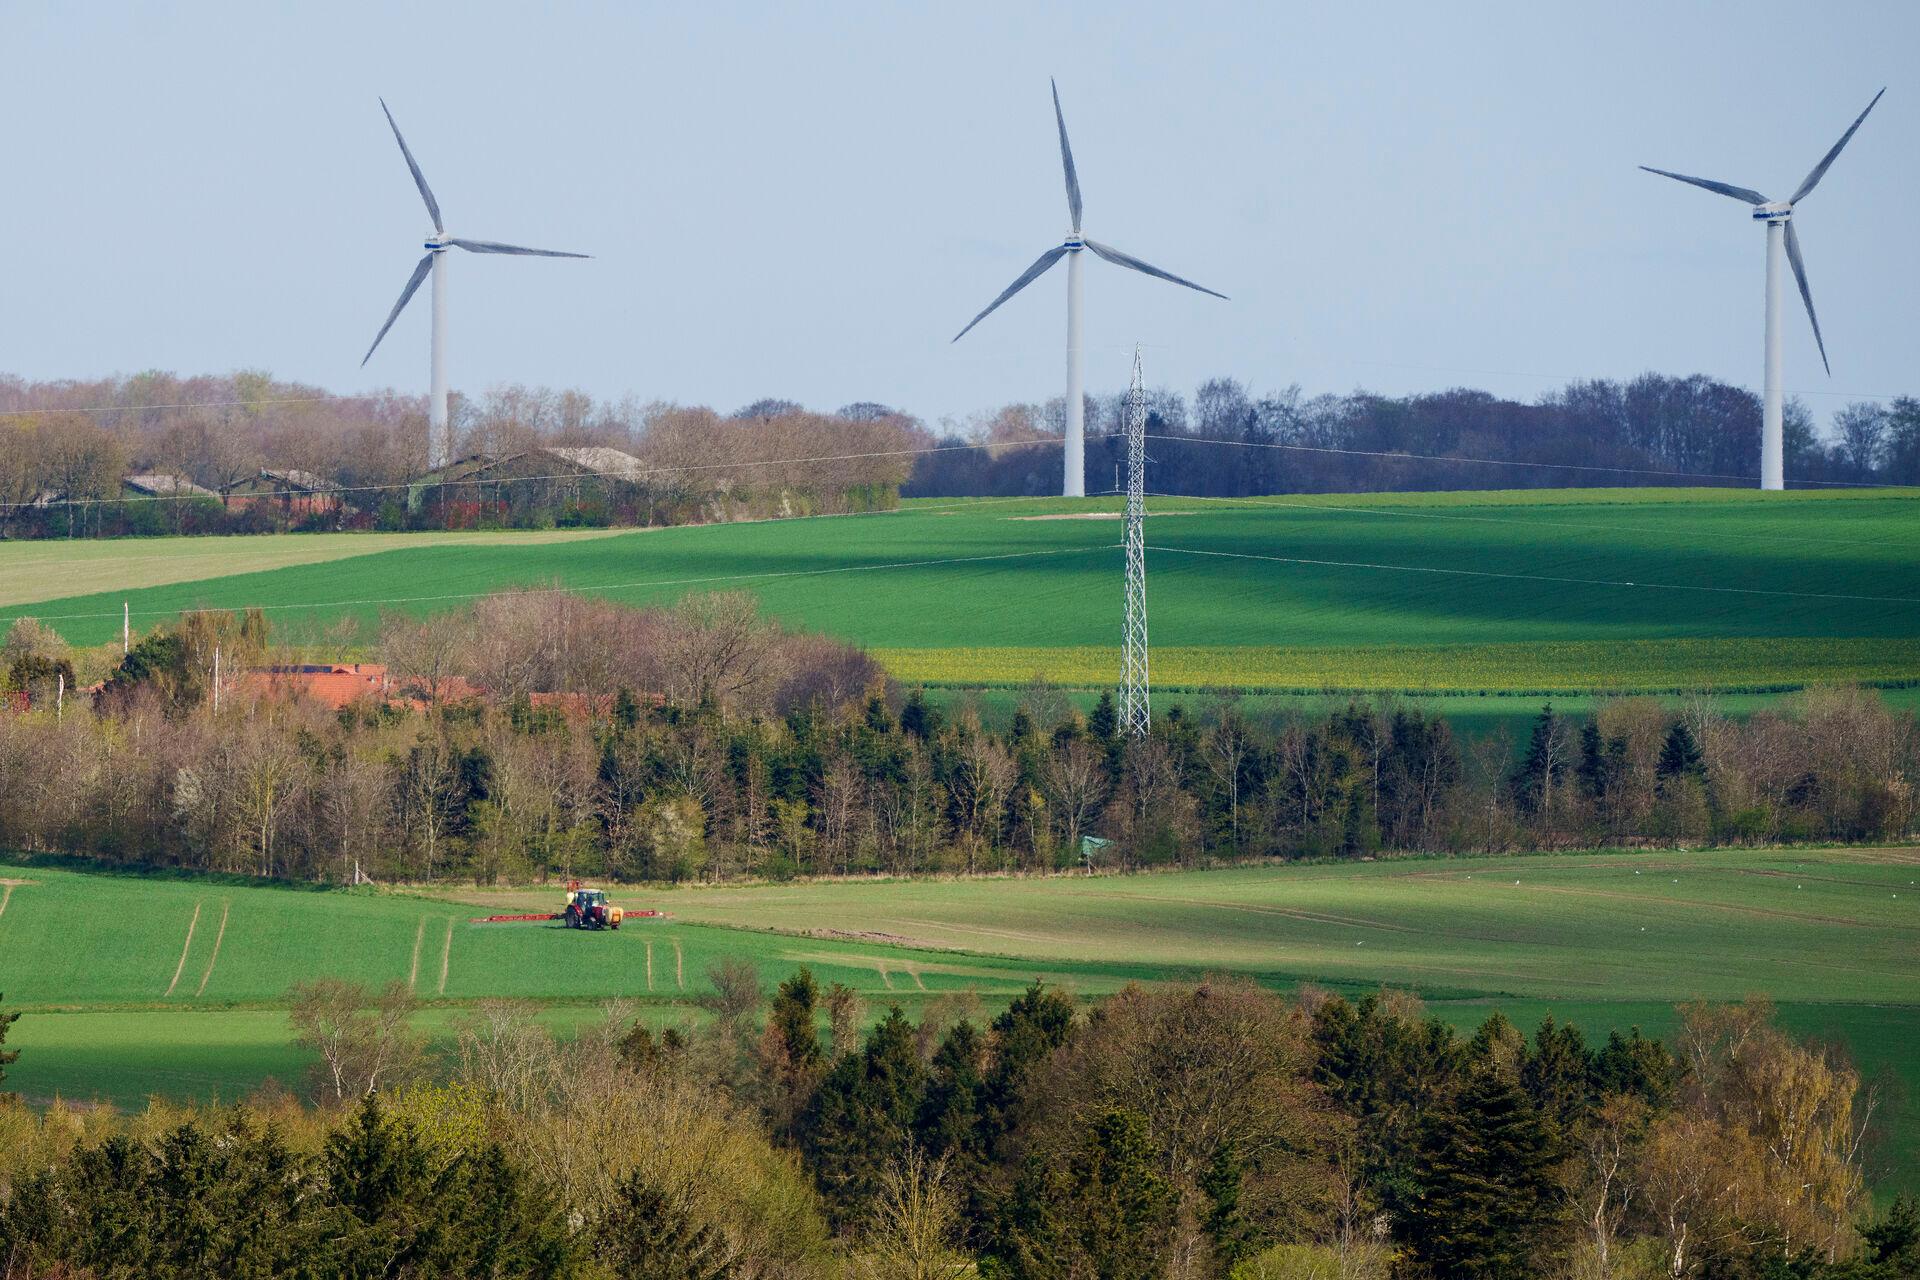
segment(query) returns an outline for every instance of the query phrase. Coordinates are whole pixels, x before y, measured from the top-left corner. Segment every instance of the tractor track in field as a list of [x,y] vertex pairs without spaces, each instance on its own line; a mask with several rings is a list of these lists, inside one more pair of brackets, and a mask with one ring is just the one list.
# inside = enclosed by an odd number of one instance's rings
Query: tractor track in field
[[163,995],[168,998],[173,994],[186,964],[202,906],[200,902],[196,901],[179,960],[171,980]]
[[654,991],[653,966],[653,940],[645,940],[644,944],[645,954],[645,979],[648,992]]
[[409,991],[416,989],[420,954],[427,918],[424,914],[419,920],[412,948],[408,984]]
[[685,990],[684,973],[684,962],[683,949],[680,941],[676,938],[673,942],[675,958],[675,978],[676,986],[680,989]]
[[196,999],[203,995],[213,972],[218,959],[229,917],[231,904],[230,900],[222,902],[222,913],[211,953],[195,993]]
[[443,947],[439,979],[436,991],[437,995],[444,995],[450,971],[450,955],[454,929],[454,918],[449,916]]
[[1740,905],[1689,898],[1662,898],[1650,899],[1645,896],[1612,890],[1564,886],[1534,885],[1534,890],[1538,892],[1624,901],[1643,909],[1651,905],[1674,906],[1697,910],[1708,910],[1744,917],[1792,921],[1797,923],[1835,926],[1849,928],[1883,928],[1909,932],[1920,932],[1920,925],[1870,922],[1854,918],[1793,911],[1776,908]]

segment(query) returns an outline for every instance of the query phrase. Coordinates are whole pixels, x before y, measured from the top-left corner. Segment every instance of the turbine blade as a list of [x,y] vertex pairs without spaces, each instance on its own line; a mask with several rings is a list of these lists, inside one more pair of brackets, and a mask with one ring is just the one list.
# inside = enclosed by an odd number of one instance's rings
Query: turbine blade
[[444,233],[441,213],[436,200],[427,183],[419,166],[404,139],[390,111],[382,98],[381,105],[419,191],[430,214],[436,232]]
[[362,361],[363,367],[406,305],[417,290],[432,266],[433,253],[429,252],[420,259],[400,296]]
[[1825,368],[1830,377],[1831,372],[1811,294],[1797,233],[1793,223],[1788,220],[1785,233],[1786,252],[1815,335]]
[[1800,186],[1790,198],[1788,203],[1796,203],[1811,192],[1863,122],[1885,91],[1884,86],[1842,136],[1807,176]]
[[1072,229],[1077,232],[1081,229],[1082,215],[1082,198],[1057,89],[1057,84],[1050,79],[1057,122]]
[[1087,239],[1085,245],[1100,257],[1112,263],[1226,300],[1228,296],[1186,279],[1160,269],[1118,250]]
[[472,252],[488,254],[502,254],[584,259],[592,255],[558,251],[554,251],[518,246],[491,241],[450,238],[446,243]]
[[1754,205],[1767,204],[1767,198],[1759,192],[1708,179],[1694,177],[1643,165],[1639,167],[1646,171],[1686,183]]
[[956,342],[988,315],[1027,285],[1044,273],[1069,251],[1063,246],[1059,246],[1045,252],[965,327],[951,341]]

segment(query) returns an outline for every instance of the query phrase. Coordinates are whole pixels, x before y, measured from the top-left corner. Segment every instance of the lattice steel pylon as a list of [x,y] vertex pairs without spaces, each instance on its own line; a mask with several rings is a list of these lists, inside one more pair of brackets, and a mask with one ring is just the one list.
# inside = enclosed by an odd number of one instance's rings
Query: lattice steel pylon
[[1146,407],[1140,350],[1136,347],[1128,404],[1127,444],[1128,468],[1125,516],[1125,601],[1119,715],[1120,731],[1129,737],[1144,737],[1150,730],[1149,689],[1149,652],[1144,549],[1144,486]]

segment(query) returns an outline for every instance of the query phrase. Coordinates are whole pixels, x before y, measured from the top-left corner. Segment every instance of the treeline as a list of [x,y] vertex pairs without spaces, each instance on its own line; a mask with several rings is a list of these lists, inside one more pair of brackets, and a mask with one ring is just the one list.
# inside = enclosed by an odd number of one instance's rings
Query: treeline
[[1875,1215],[1864,1170],[1877,1095],[1837,1051],[1783,1034],[1765,1004],[1685,1007],[1674,1044],[1615,1032],[1600,1044],[1549,1018],[1528,1038],[1498,1013],[1464,1038],[1404,994],[1280,996],[1236,981],[1121,993],[1089,1008],[1037,982],[989,1021],[970,994],[933,999],[916,1025],[895,1005],[869,1029],[857,995],[798,970],[767,1001],[751,965],[725,961],[710,972],[709,1017],[655,1031],[618,1006],[576,1038],[558,1039],[531,1006],[490,1001],[456,1020],[454,1047],[438,1062],[427,1055],[404,983],[379,996],[331,979],[295,988],[292,1022],[316,1060],[313,1108],[269,1087],[238,1108],[152,1106],[139,1116],[0,1105],[0,1277],[447,1276],[989,1280],[1271,1280],[1475,1277],[1895,1280],[1920,1270],[1920,1207],[1906,1197]]
[[[180,378],[161,372],[83,382],[35,383],[0,377],[0,538],[263,532],[275,529],[499,527],[679,523],[891,507],[926,436],[912,419],[882,405],[856,404],[826,415],[786,401],[761,400],[730,414],[660,402],[597,402],[581,393],[510,387],[451,402],[454,459],[479,456],[503,462],[499,475],[445,477],[423,500],[416,483],[428,476],[425,405],[419,396],[335,397],[318,388],[245,372],[225,377]],[[158,497],[122,488],[129,475],[179,479],[208,492],[174,488]],[[585,465],[537,453],[546,448],[618,450],[619,456]],[[272,478],[235,500],[224,494],[264,472],[301,477],[297,489]]]
[[[1627,382],[1576,381],[1529,404],[1466,388],[1397,398],[1365,392],[1307,397],[1297,385],[1262,397],[1231,377],[1208,380],[1190,400],[1161,387],[1149,396],[1150,490],[1194,496],[1243,496],[1277,493],[1655,485],[1754,485],[1759,474],[1761,403],[1752,392],[1698,375],[1680,378],[1649,373]],[[939,439],[955,451],[920,458],[906,492],[911,496],[1048,494],[1059,491],[1061,401],[1009,406]],[[1784,421],[1785,473],[1789,484],[1920,484],[1920,399],[1902,397],[1887,405],[1860,401],[1837,410],[1823,435],[1802,402],[1789,401]],[[1126,396],[1088,396],[1085,482],[1088,492],[1112,491],[1125,461]]]
[[[0,847],[302,879],[521,880],[557,875],[666,880],[866,873],[1116,870],[1237,860],[1632,844],[1896,839],[1913,831],[1920,742],[1911,713],[1893,713],[1873,690],[1813,689],[1738,721],[1696,698],[1676,712],[1649,698],[1612,698],[1578,720],[1544,708],[1523,751],[1497,737],[1462,743],[1444,718],[1414,707],[1353,702],[1321,714],[1249,715],[1230,698],[1164,712],[1144,739],[1121,736],[1109,697],[1084,716],[1044,683],[1027,690],[1004,733],[893,685],[869,656],[839,641],[787,632],[759,617],[748,595],[693,596],[671,609],[633,610],[556,591],[495,596],[464,612],[388,620],[374,645],[391,685],[337,710],[300,696],[298,684],[236,675],[299,657],[272,650],[264,617],[201,613],[141,638],[91,701],[71,696],[72,662],[49,631],[27,619],[8,634],[4,670],[34,709],[0,716]],[[215,651],[227,672],[214,707]]]
[[[600,401],[578,392],[511,386],[451,401],[453,456],[511,459],[545,447],[618,449],[626,476],[582,471],[557,488],[470,480],[423,503],[413,484],[427,474],[425,400],[406,396],[341,397],[255,372],[192,379],[151,371],[131,377],[43,384],[0,376],[0,537],[266,531],[278,528],[415,528],[670,523],[886,507],[899,492],[912,496],[1057,494],[1063,403],[1017,404],[934,427],[887,405],[860,401],[823,414],[782,399],[761,399],[728,414],[662,402]],[[1261,396],[1233,378],[1210,379],[1189,398],[1162,387],[1151,392],[1152,490],[1209,497],[1301,492],[1746,483],[1757,478],[1761,406],[1753,393],[1709,378],[1648,374],[1626,382],[1579,380],[1527,404],[1467,388],[1396,398],[1369,393],[1308,396],[1297,386]],[[1789,484],[1920,484],[1920,398],[1843,405],[1821,429],[1801,401],[1787,404],[1784,441]],[[340,504],[228,504],[207,495],[146,500],[120,490],[126,474],[177,476],[217,494],[265,469],[316,477]],[[1087,491],[1115,488],[1123,459],[1124,395],[1088,396]]]

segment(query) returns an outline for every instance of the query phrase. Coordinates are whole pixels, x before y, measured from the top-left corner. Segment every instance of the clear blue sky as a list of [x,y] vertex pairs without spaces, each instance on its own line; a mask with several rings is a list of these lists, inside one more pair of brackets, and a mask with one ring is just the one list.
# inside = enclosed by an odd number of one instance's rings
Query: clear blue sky
[[1267,388],[1412,390],[1467,383],[1526,398],[1567,376],[1701,371],[1751,386],[1759,378],[1763,235],[1737,203],[1636,171],[1650,163],[1786,195],[1881,84],[1890,92],[1798,218],[1835,373],[1828,381],[1791,293],[1787,384],[1823,417],[1843,393],[1920,392],[1920,239],[1911,230],[1920,201],[1920,6],[1906,0],[1821,7],[1765,0],[1744,4],[1034,5],[7,4],[0,10],[9,180],[0,201],[0,369],[35,378],[262,368],[343,391],[426,388],[427,309],[419,298],[363,372],[357,363],[417,257],[428,222],[376,105],[385,93],[457,234],[595,253],[591,263],[455,255],[450,282],[454,387],[520,382],[732,406],[774,394],[826,409],[857,398],[888,401],[930,418],[1061,392],[1065,273],[1058,268],[953,347],[947,340],[1067,226],[1046,78],[1057,74],[1083,182],[1088,234],[1232,295],[1227,304],[1092,261],[1087,268],[1089,386],[1118,388],[1134,341],[1148,343],[1150,380],[1185,389],[1218,372]]

